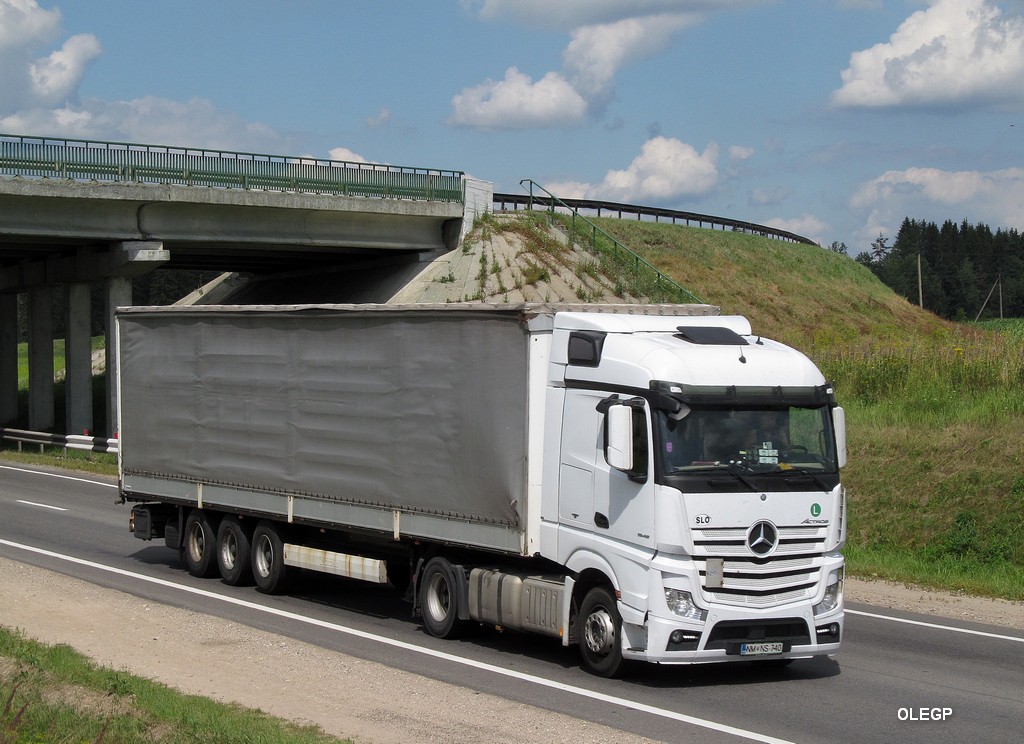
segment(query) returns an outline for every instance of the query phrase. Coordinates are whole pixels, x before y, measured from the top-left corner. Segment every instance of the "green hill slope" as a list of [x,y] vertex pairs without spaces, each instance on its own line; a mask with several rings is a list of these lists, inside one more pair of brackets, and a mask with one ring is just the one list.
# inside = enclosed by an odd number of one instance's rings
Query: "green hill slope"
[[850,463],[843,479],[849,494],[849,568],[854,573],[1024,600],[1024,435],[1024,347],[1017,342],[1024,323],[1005,322],[997,332],[949,323],[903,300],[850,258],[813,246],[781,242],[751,235],[661,224],[602,219],[594,222],[708,303],[721,306],[723,314],[747,315],[755,331],[791,344],[811,356],[835,384],[840,402],[847,408]]

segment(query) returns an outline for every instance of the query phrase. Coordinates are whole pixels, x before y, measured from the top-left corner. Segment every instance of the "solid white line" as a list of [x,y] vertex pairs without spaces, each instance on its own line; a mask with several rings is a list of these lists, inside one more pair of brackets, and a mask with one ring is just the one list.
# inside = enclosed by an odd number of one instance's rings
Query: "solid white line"
[[34,502],[19,499],[15,502],[27,505],[32,506],[48,509],[59,511],[68,511],[68,509],[56,506]]
[[858,615],[878,619],[936,629],[944,630],[966,634],[976,635],[996,639],[1024,643],[1024,637],[1009,636],[963,628],[907,619],[860,611],[846,609],[845,614]]
[[93,480],[43,471],[12,466],[0,465],[0,469],[9,470],[60,479],[86,483],[112,488],[118,488],[117,484],[113,484],[101,481]]
[[476,661],[321,620],[196,588],[191,587],[35,547],[0,539],[3,545],[173,589],[333,631],[496,674],[632,710],[767,744],[794,744],[789,741],[621,698]]

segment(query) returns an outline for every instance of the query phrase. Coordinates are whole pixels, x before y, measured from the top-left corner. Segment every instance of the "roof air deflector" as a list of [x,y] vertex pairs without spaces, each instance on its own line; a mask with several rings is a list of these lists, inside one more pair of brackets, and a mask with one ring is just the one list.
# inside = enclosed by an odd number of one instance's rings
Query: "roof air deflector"
[[749,345],[748,341],[731,329],[723,327],[679,326],[677,336],[690,343],[701,345],[738,346]]

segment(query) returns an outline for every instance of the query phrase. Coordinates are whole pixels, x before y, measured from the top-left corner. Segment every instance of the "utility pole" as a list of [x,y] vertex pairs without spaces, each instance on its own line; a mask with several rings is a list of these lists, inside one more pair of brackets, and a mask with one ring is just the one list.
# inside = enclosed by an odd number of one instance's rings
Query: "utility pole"
[[923,308],[923,287],[922,272],[921,255],[919,251],[917,258],[918,279],[919,291],[919,307]]

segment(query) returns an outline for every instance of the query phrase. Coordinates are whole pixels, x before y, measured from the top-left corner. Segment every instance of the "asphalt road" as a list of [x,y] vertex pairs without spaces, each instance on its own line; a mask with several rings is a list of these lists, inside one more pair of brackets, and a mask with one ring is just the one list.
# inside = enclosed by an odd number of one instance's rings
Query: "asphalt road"
[[1024,634],[1017,631],[850,604],[843,649],[836,658],[801,661],[779,671],[744,663],[696,667],[639,666],[623,680],[600,680],[580,670],[576,652],[548,639],[483,631],[457,642],[428,637],[400,597],[388,588],[309,574],[288,597],[272,597],[189,576],[171,549],[135,539],[127,530],[129,506],[116,504],[117,490],[111,482],[72,473],[39,474],[18,466],[0,464],[0,555],[155,601],[199,611],[411,672],[664,741],[737,742],[743,741],[824,742],[1021,742],[1024,719]]

